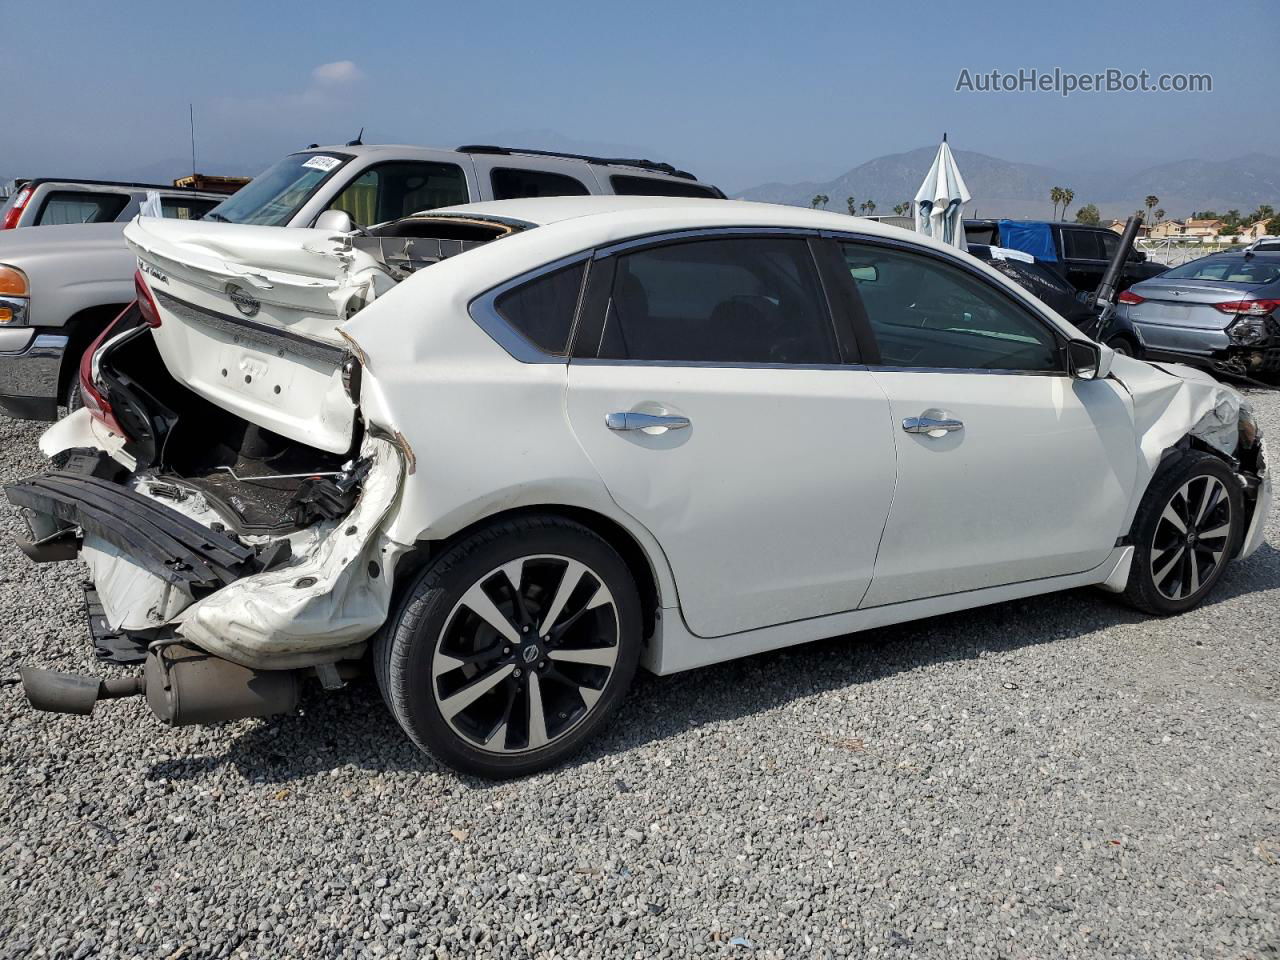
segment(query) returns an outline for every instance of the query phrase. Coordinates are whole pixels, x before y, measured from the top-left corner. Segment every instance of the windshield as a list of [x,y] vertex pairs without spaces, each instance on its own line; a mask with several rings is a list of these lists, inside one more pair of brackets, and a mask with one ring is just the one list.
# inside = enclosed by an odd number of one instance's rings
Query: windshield
[[352,158],[348,155],[323,153],[300,153],[287,156],[268,169],[205,215],[204,219],[245,224],[279,226],[287,225],[297,211],[312,195],[320,185]]
[[1159,276],[1158,280],[1183,279],[1262,285],[1276,282],[1280,277],[1280,259],[1271,257],[1233,256],[1220,258],[1209,257],[1174,268]]

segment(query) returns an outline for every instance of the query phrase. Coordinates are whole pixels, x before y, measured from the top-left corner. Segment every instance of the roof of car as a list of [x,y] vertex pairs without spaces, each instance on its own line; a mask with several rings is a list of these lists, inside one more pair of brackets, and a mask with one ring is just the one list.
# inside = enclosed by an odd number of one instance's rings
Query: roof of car
[[423,212],[421,216],[467,216],[505,221],[517,221],[536,226],[557,225],[557,235],[569,228],[584,242],[605,243],[615,239],[665,231],[723,227],[791,228],[850,232],[907,239],[955,253],[955,247],[945,247],[917,233],[869,219],[841,213],[778,204],[720,199],[648,196],[592,195],[588,196],[527,198],[473,203]]

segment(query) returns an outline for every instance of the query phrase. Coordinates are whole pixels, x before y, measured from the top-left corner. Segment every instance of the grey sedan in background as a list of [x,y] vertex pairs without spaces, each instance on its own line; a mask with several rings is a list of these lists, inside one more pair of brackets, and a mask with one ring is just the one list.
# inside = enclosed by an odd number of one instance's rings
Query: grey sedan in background
[[1171,359],[1203,365],[1222,374],[1277,380],[1280,376],[1280,252],[1242,251],[1208,256],[1172,269],[1159,276],[1133,285],[1118,296],[1117,321],[1132,328],[1140,340],[1145,359]]

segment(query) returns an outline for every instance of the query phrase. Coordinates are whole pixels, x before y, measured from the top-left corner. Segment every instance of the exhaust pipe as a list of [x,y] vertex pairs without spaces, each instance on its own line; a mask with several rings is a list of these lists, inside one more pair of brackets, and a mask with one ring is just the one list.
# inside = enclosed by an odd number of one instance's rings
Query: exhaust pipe
[[24,690],[30,704],[36,710],[89,716],[99,700],[145,695],[150,708],[162,722],[175,727],[289,713],[296,708],[300,693],[300,672],[295,670],[259,671],[224,660],[182,642],[156,644],[149,650],[142,676],[103,680],[90,676],[26,667],[19,668]]
[[23,666],[19,670],[25,694],[32,707],[37,710],[90,716],[98,700],[122,698],[141,695],[145,692],[144,678],[140,676],[127,678],[102,680],[92,676],[60,672]]

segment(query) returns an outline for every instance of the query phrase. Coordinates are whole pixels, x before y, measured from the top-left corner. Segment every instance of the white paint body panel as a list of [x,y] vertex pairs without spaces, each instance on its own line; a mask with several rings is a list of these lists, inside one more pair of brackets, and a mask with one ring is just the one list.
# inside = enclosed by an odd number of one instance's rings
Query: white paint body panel
[[[1078,381],[1067,377],[956,372],[873,372],[890,400],[897,444],[898,486],[876,564],[875,580],[864,603],[871,606],[1081,572],[1098,566],[1112,549],[1130,500],[1136,471],[1133,425],[1127,394],[1111,381]],[[902,420],[938,408],[964,423],[964,429],[938,437],[903,432]]]
[[[574,432],[616,503],[655,535],[675,573],[685,620],[695,635],[715,636],[857,608],[871,581],[877,546],[894,487],[894,454],[885,395],[864,369],[788,369],[570,363],[567,407]],[[693,426],[658,434],[610,431],[605,424],[606,413],[630,411],[687,416]]]

